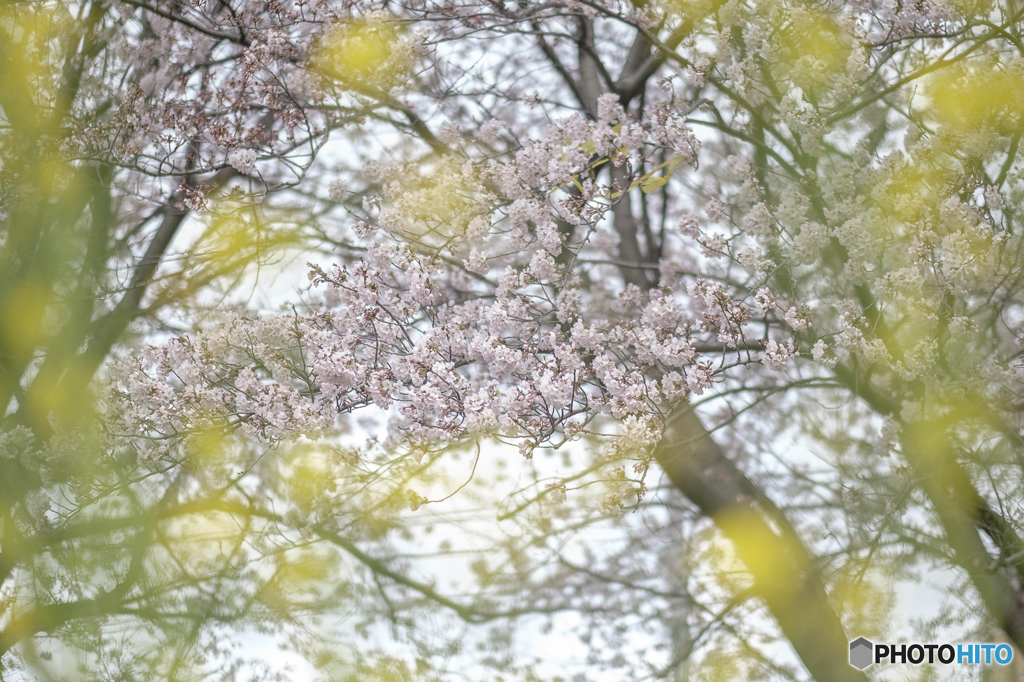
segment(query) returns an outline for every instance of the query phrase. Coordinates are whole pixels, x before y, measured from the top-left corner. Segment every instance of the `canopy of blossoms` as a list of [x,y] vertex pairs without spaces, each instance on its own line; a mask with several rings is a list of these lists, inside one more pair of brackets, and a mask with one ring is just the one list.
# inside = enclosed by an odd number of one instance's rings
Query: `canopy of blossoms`
[[[252,177],[272,168],[306,203],[323,240],[309,265],[310,294],[282,312],[227,311],[186,333],[127,355],[109,366],[103,381],[103,443],[153,473],[189,469],[211,436],[240,438],[261,448],[310,441],[337,443],[352,414],[373,414],[382,428],[371,439],[379,466],[435,460],[467,443],[502,442],[522,455],[596,443],[568,475],[536,493],[557,502],[572,497],[585,479],[604,481],[603,513],[640,509],[661,473],[731,541],[748,575],[747,589],[762,601],[812,678],[866,679],[845,664],[846,637],[836,575],[865,570],[885,542],[911,566],[922,553],[960,572],[989,622],[1024,647],[1024,541],[1019,537],[1021,478],[1022,243],[1015,227],[1024,181],[1017,153],[1024,126],[1024,59],[1020,9],[1014,3],[580,2],[564,3],[468,2],[328,5],[309,17],[302,2],[284,19],[236,37],[244,55],[220,92],[249,91],[231,79],[267,78],[263,102],[282,102],[267,122],[280,122],[284,135],[265,150],[254,126],[249,140],[222,131],[220,168]],[[845,437],[867,446],[830,459],[829,512],[791,511],[781,499],[815,495],[798,453],[782,453],[777,471],[747,464],[740,427],[770,431],[763,449],[780,451],[779,434],[810,412],[804,403],[836,396],[852,420]],[[805,529],[828,526],[836,509],[865,526],[818,542]],[[189,210],[210,210],[208,186],[180,188]],[[349,129],[353,139],[329,152],[327,132]],[[184,137],[219,134],[190,117]],[[402,493],[414,511],[430,500],[409,487]],[[904,479],[883,472],[895,455]],[[842,497],[854,488],[875,507]],[[147,109],[163,121],[174,114],[164,106]],[[192,9],[167,19],[180,30]],[[318,517],[320,538],[338,530]],[[909,504],[920,516],[894,521]],[[138,99],[156,85],[139,82]]]

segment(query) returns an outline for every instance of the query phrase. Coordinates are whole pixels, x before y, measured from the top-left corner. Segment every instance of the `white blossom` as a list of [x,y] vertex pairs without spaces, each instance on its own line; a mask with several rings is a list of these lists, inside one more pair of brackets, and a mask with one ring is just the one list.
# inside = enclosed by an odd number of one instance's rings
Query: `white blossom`
[[453,122],[443,122],[438,128],[437,135],[439,140],[443,143],[450,146],[458,144],[461,140],[462,132],[460,126]]
[[775,371],[784,371],[788,365],[791,358],[799,354],[796,350],[792,339],[790,339],[784,344],[780,344],[773,340],[769,340],[766,345],[762,358],[762,364],[769,369]]
[[491,144],[497,142],[504,125],[500,120],[492,119],[480,126],[477,135],[480,140],[486,143]]
[[821,339],[818,339],[811,348],[814,361],[827,367],[835,367],[838,362],[838,360],[833,349]]
[[234,169],[243,174],[250,174],[255,170],[256,166],[257,152],[252,149],[233,149],[228,154],[228,162]]

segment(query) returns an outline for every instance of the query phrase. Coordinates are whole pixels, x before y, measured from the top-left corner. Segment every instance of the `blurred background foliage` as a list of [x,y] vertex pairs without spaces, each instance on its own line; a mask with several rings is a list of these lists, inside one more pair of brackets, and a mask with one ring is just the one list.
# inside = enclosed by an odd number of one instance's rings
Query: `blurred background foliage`
[[[779,89],[730,94],[725,116],[705,89],[709,65],[669,59],[653,47],[658,29],[676,25],[660,48],[702,51],[712,40],[746,66],[744,36],[717,30],[736,2],[641,4],[594,43],[594,17],[574,6],[495,3],[490,31],[465,51],[446,52],[446,40],[475,40],[484,18],[446,5],[309,2],[45,1],[0,3],[0,397],[5,408],[0,434],[0,678],[112,680],[293,679],[309,674],[338,680],[567,679],[542,659],[578,656],[574,668],[617,679],[808,679],[771,615],[818,623],[793,606],[768,614],[761,601],[791,602],[789,573],[824,566],[820,587],[851,633],[886,637],[899,583],[959,564],[937,530],[923,483],[876,455],[878,418],[833,381],[805,401],[753,381],[751,405],[711,404],[715,422],[744,428],[716,430],[725,462],[687,488],[659,478],[635,514],[608,517],[601,501],[631,494],[633,487],[587,477],[603,463],[593,441],[512,467],[487,440],[429,453],[399,453],[360,437],[381,427],[377,417],[339,419],[329,439],[262,445],[236,434],[239,415],[211,413],[194,432],[166,434],[168,458],[140,459],[129,434],[110,431],[95,384],[134,347],[262,308],[266,289],[285,288],[298,309],[318,299],[293,285],[305,256],[351,263],[366,254],[358,239],[379,196],[406,222],[390,226],[410,244],[439,251],[473,229],[473,203],[488,189],[464,172],[459,150],[473,125],[504,112],[506,133],[471,138],[483,158],[507,152],[566,110],[596,113],[584,90],[587,66],[640,102],[659,68],[689,78],[687,98],[721,137],[708,145],[719,160],[748,150],[764,188],[779,169],[829,175],[815,159],[814,120],[796,132],[778,123],[782,89],[800,89],[807,103],[865,133],[868,149],[829,151],[838,164],[934,125],[943,141],[877,181],[870,194],[882,213],[911,223],[952,184],[992,171],[984,160],[1014,158],[1022,129],[1020,70],[1000,69],[1000,54],[950,65],[924,80],[929,107],[871,100],[889,86],[876,73],[863,76],[861,100],[832,102],[829,84],[858,53],[852,34],[828,6],[771,2],[791,17],[779,29],[780,53],[760,75]],[[685,188],[706,199],[731,186],[714,167],[707,185],[680,170],[620,200],[638,248],[621,279],[653,286],[645,271],[661,257],[669,189]],[[918,632],[967,631],[985,639],[992,628],[960,574],[942,584],[948,607]],[[1019,498],[1020,478],[984,451],[956,482],[990,476],[991,487]],[[950,425],[976,418],[968,400],[912,435],[933,457]],[[986,28],[989,4],[955,2],[949,41]],[[903,356],[923,335],[907,309],[908,324],[875,327],[880,344]],[[932,53],[883,44],[897,82]],[[359,169],[360,154],[406,165],[398,183]],[[277,331],[281,367],[302,374],[286,316]],[[736,504],[716,511],[694,501],[723,481]],[[977,343],[950,364],[969,374],[993,349]],[[804,462],[777,458],[797,432],[811,436]],[[426,112],[464,122],[466,131],[436,135]],[[643,79],[614,78],[604,66],[625,60]],[[961,134],[974,129],[1009,138],[985,147]],[[451,22],[452,37],[425,39],[416,32]],[[347,147],[324,154],[329,137],[343,128]],[[664,25],[644,19],[659,6],[667,12]],[[466,86],[467,63],[487,74]],[[906,307],[895,287],[887,291],[896,312]],[[475,277],[452,258],[445,262],[468,281]],[[207,349],[211,365],[226,362],[220,349]],[[568,482],[576,503],[562,505]]]
[[[333,602],[344,581],[315,592],[332,564],[284,540],[259,546],[273,519],[253,518],[246,507],[225,497],[240,471],[253,464],[250,447],[215,429],[192,437],[188,456],[177,471],[140,468],[134,453],[102,428],[92,382],[107,361],[137,340],[182,329],[233,292],[301,243],[304,226],[265,202],[269,186],[282,183],[278,175],[257,176],[249,156],[229,162],[209,155],[215,145],[194,128],[198,122],[236,128],[232,142],[267,150],[281,107],[225,111],[210,102],[209,62],[224,48],[213,43],[184,43],[194,54],[173,64],[161,63],[159,51],[146,49],[175,41],[158,14],[111,2],[5,2],[0,5],[0,404],[5,405],[0,441],[0,677],[23,678],[185,680],[238,671],[237,644],[212,633],[211,626],[261,629]],[[146,128],[134,105],[139,103],[178,117]],[[268,563],[254,565],[254,550]],[[259,674],[260,662],[244,669]]]

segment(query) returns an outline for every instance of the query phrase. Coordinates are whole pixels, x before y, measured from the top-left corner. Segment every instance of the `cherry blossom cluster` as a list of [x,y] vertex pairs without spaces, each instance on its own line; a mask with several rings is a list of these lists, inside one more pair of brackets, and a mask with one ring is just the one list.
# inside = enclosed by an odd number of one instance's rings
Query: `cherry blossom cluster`
[[[626,111],[612,92],[598,96],[593,114],[550,118],[505,154],[479,153],[498,139],[505,125],[489,119],[474,132],[451,120],[438,124],[428,161],[367,163],[361,178],[374,188],[363,195],[351,233],[362,254],[341,266],[312,268],[311,279],[322,291],[322,309],[256,319],[237,318],[141,354],[116,372],[112,397],[123,431],[170,443],[216,419],[270,440],[329,431],[335,416],[373,404],[388,414],[391,439],[423,450],[478,434],[519,441],[525,453],[572,436],[604,414],[616,421],[623,452],[650,453],[668,410],[738,376],[784,376],[799,365],[815,373],[868,370],[872,383],[898,403],[919,400],[919,382],[933,382],[932,393],[980,390],[986,396],[1015,389],[1012,369],[988,362],[982,383],[959,374],[941,356],[950,342],[974,351],[1001,343],[1015,331],[986,329],[977,320],[993,313],[976,298],[1011,281],[1019,245],[1003,228],[1005,187],[1021,179],[1008,171],[1002,181],[965,192],[975,171],[969,160],[992,150],[1004,122],[963,120],[972,112],[950,111],[931,134],[909,131],[904,148],[879,153],[856,133],[863,98],[877,26],[949,27],[946,10],[920,2],[913,16],[823,11],[774,5],[720,10],[714,55],[687,71],[696,88],[716,86],[739,120],[767,110],[757,126],[779,141],[722,154],[722,140],[699,141],[692,127],[700,111],[679,98],[670,79],[639,115]],[[653,204],[676,229],[665,232],[657,263],[623,262],[638,229],[623,222],[641,200]],[[720,154],[724,162],[702,174],[689,194],[677,178],[703,154]],[[734,52],[729,26],[742,26],[748,54]],[[240,150],[228,162],[247,169],[257,160]],[[948,87],[952,93],[970,88],[965,70]],[[840,131],[850,152],[827,152]],[[347,200],[345,185],[335,184],[331,200]],[[823,41],[831,46],[826,54],[808,50]]]

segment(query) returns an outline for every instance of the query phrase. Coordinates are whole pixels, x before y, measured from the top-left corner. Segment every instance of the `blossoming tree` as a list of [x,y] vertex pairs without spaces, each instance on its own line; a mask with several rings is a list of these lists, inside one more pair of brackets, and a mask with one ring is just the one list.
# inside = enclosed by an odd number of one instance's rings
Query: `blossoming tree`
[[[269,199],[300,182],[315,155],[317,139],[346,117],[318,115],[294,97],[306,43],[334,13],[323,6],[273,10],[220,6],[197,18],[173,3],[15,2],[0,7],[0,346],[0,397],[6,410],[0,432],[0,517],[3,671],[44,664],[56,654],[42,638],[61,630],[62,641],[82,651],[112,655],[85,665],[91,676],[112,680],[103,670],[155,679],[192,665],[181,657],[202,634],[194,625],[244,617],[242,613],[210,615],[201,601],[186,602],[185,591],[200,579],[142,569],[159,519],[181,506],[149,488],[123,450],[109,447],[97,425],[94,401],[87,388],[104,363],[128,338],[182,328],[209,303],[209,294],[230,290],[249,264],[273,262],[282,247],[297,244],[305,233],[304,218]],[[95,624],[117,614],[148,624],[139,639],[148,655],[118,653],[117,636],[97,644]],[[164,608],[141,607],[143,594],[160,601]],[[174,473],[156,487],[174,489]],[[180,642],[180,651],[158,645],[165,641]],[[206,572],[208,590],[218,573]]]
[[[847,661],[847,645],[884,605],[862,596],[873,572],[902,576],[924,562],[954,570],[964,587],[962,606],[983,612],[969,627],[996,627],[1024,646],[1019,426],[1020,282],[1015,210],[1023,195],[1016,151],[1024,124],[1019,6],[1013,3],[581,2],[565,3],[454,2],[323,5],[252,7],[128,3],[167,30],[166,43],[208,36],[207,62],[175,80],[156,68],[132,90],[140,98],[173,82],[189,93],[223,82],[199,101],[235,124],[183,117],[186,137],[206,135],[217,154],[202,170],[236,176],[300,169],[267,185],[293,185],[325,257],[311,258],[312,295],[283,314],[234,313],[110,366],[98,435],[118,483],[98,493],[78,492],[79,478],[32,481],[10,507],[33,546],[22,572],[90,528],[108,539],[123,524],[146,534],[101,596],[79,596],[76,578],[50,579],[45,599],[13,596],[3,636],[9,647],[44,632],[74,634],[73,622],[94,617],[137,619],[168,631],[161,619],[179,617],[195,627],[288,622],[358,597],[376,602],[397,628],[406,606],[433,604],[469,623],[574,609],[591,616],[604,606],[572,595],[611,582],[659,602],[716,606],[704,629],[730,623],[730,610],[761,615],[737,626],[746,669],[718,665],[721,675],[865,680]],[[551,588],[511,580],[470,600],[455,597],[387,553],[387,534],[406,522],[395,506],[442,508],[422,487],[430,471],[454,465],[468,481],[489,465],[521,466],[526,480],[501,513],[508,520],[588,499],[607,517],[633,510],[664,519],[651,497],[681,495],[691,543],[727,569],[715,589],[671,596],[683,564],[620,553],[608,566],[634,562],[625,576],[564,563]],[[47,461],[81,429],[58,428],[45,448],[30,444],[51,433],[13,421],[4,436],[13,461]],[[181,180],[178,212],[212,210],[200,170],[160,171],[152,174]],[[752,630],[784,638],[803,669],[774,663]],[[240,132],[309,127],[286,151]],[[348,126],[346,141],[311,175],[304,170],[334,129]],[[666,676],[695,651],[690,639],[646,673]],[[555,514],[525,536],[539,542],[574,525]],[[555,449],[567,454],[558,476],[548,478],[534,462]],[[31,502],[71,489],[64,512]],[[373,583],[338,578],[347,561],[360,567]],[[169,600],[182,606],[175,616],[149,610]],[[260,92],[261,107],[242,102],[247,86]],[[610,622],[628,623],[629,609],[620,603]],[[670,512],[662,529],[684,523]]]

